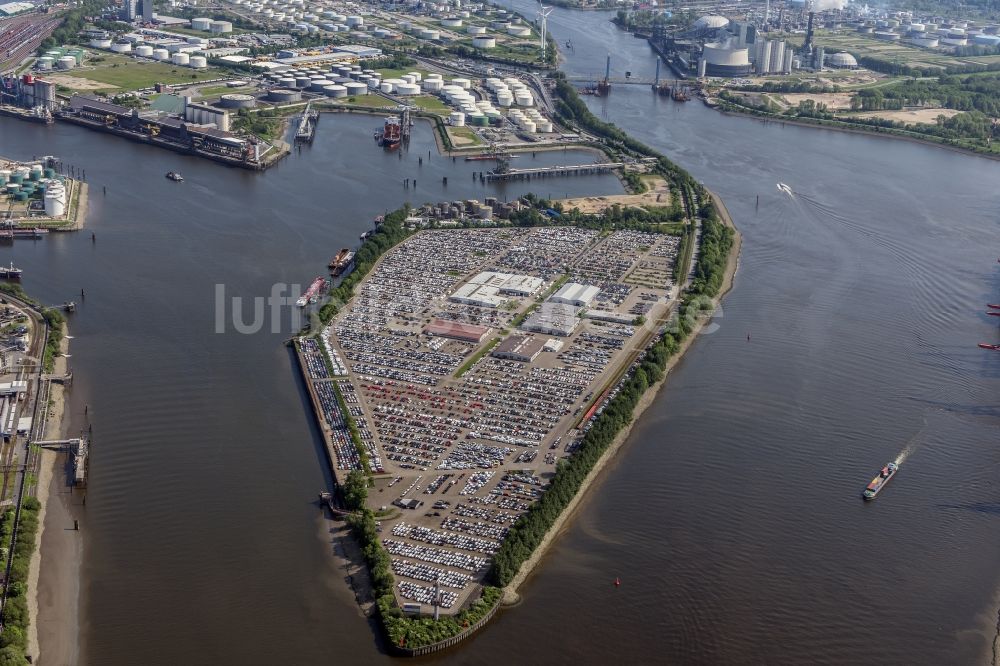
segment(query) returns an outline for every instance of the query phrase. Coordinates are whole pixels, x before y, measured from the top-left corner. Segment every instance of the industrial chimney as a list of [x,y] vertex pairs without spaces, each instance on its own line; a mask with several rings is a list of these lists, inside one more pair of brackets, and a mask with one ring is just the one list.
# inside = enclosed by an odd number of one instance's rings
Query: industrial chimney
[[812,51],[813,31],[813,26],[815,11],[810,11],[808,15],[808,19],[806,36],[803,48],[804,52],[808,53]]

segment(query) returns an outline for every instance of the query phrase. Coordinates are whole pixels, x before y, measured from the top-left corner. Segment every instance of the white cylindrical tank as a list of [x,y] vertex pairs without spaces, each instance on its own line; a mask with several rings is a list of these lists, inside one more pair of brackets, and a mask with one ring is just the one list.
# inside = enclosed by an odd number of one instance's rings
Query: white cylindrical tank
[[199,17],[191,19],[191,25],[192,29],[204,31],[208,31],[210,28],[212,23],[212,19],[204,17]]
[[189,54],[181,52],[173,54],[171,61],[174,65],[185,66],[189,64],[190,60]]
[[364,83],[356,82],[344,84],[349,96],[364,95],[368,94],[368,86]]
[[363,17],[356,15],[346,16],[346,24],[348,27],[355,28],[363,26],[364,22]]
[[56,61],[56,65],[58,69],[70,69],[76,66],[76,58],[72,56],[63,56]]
[[120,42],[112,44],[111,49],[114,53],[129,53],[132,51],[132,47],[131,43],[127,42]]
[[377,77],[371,77],[368,82],[369,89],[380,89],[381,84],[381,80]]
[[53,58],[46,56],[37,59],[35,65],[38,70],[51,70],[53,67],[55,62]]
[[460,127],[465,125],[465,114],[459,111],[455,111],[450,113],[449,117],[449,121],[452,126]]
[[135,48],[135,53],[137,56],[149,58],[153,56],[153,47],[149,45],[141,45]]
[[417,82],[417,83],[421,82],[422,78],[422,77],[421,73],[417,72],[409,72],[406,76],[412,77],[413,81],[411,82]]
[[94,39],[90,41],[90,46],[94,48],[105,49],[110,49],[112,45],[112,39]]
[[209,30],[215,34],[231,33],[233,29],[233,26],[231,22],[227,21],[216,20],[211,22]]
[[530,35],[531,31],[529,27],[521,25],[512,25],[507,28],[508,35],[509,34],[516,37],[526,37]]
[[395,93],[398,95],[415,95],[420,93],[420,85],[413,83],[407,83],[403,82],[395,85]]
[[467,26],[467,34],[475,36],[476,35],[485,35],[488,29],[484,26],[472,25]]
[[520,91],[515,95],[514,100],[518,106],[527,107],[532,106],[534,102],[533,97],[531,93],[526,91]]
[[451,85],[457,86],[463,90],[467,90],[471,88],[471,80],[464,78],[455,78],[451,80]]
[[427,79],[421,84],[424,91],[431,92],[440,92],[443,86],[443,82],[438,79]]
[[420,31],[419,37],[423,39],[428,40],[435,41],[440,39],[440,31],[428,29],[425,29]]
[[409,84],[416,83],[416,82],[415,78],[411,75],[403,75],[399,78],[401,78],[403,82]]
[[391,83],[386,81],[387,82],[382,82],[379,86],[380,91],[388,94],[393,92],[395,86]]
[[169,51],[163,48],[159,48],[153,50],[153,58],[160,61],[166,61],[170,56]]
[[452,29],[457,28],[462,26],[462,19],[453,17],[449,17],[447,18],[441,19],[440,24],[444,27]]
[[335,84],[324,87],[323,92],[327,95],[333,98],[342,98],[347,97],[347,90],[345,86],[336,84]]
[[311,83],[310,86],[311,90],[319,92],[323,91],[327,86],[335,85],[333,81],[328,80],[324,78],[317,79],[311,79]]
[[490,49],[496,47],[496,39],[488,36],[478,36],[473,38],[472,43],[473,47],[481,49]]

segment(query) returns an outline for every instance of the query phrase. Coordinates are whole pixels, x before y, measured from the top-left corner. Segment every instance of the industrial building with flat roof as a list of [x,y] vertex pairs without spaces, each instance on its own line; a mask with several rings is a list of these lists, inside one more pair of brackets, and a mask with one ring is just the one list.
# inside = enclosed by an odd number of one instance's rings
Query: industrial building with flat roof
[[523,330],[564,337],[571,336],[581,321],[577,315],[578,310],[575,306],[559,303],[547,302],[541,304],[537,310],[529,316],[522,326]]
[[534,360],[546,345],[546,340],[535,336],[521,335],[513,335],[502,341],[493,351],[492,355],[499,358],[525,362],[530,362]]
[[463,323],[450,320],[436,319],[424,328],[424,333],[430,335],[455,339],[463,341],[477,344],[481,343],[492,330],[492,328],[484,326]]
[[483,307],[499,308],[506,300],[503,295],[526,297],[532,296],[540,290],[544,283],[541,278],[525,275],[517,275],[495,272],[480,272],[456,290],[449,298],[453,302]]
[[599,287],[572,282],[566,284],[550,297],[549,301],[553,303],[558,303],[572,305],[579,307],[586,307],[595,299],[600,292]]

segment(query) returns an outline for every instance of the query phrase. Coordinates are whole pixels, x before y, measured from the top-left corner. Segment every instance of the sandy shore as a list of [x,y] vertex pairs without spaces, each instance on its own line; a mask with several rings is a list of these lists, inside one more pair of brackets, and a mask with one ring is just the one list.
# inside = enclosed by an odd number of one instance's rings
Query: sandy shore
[[[64,470],[66,454],[45,450],[41,455],[36,494],[42,505],[39,517],[38,545],[30,563],[28,605],[31,621],[28,632],[28,654],[35,656],[35,663],[65,666],[78,663],[78,625],[79,572],[83,547],[78,533],[73,528],[73,517],[66,500],[72,498],[72,489],[67,485]],[[51,404],[45,435],[49,439],[66,438],[68,426],[64,386],[52,383],[50,396]],[[65,374],[68,360],[61,355],[55,359],[55,374]],[[69,341],[65,329],[60,351],[67,354]]]
[[[682,358],[710,318],[704,317],[698,321],[694,331],[682,343],[679,350],[667,362],[662,379],[650,387],[640,400],[633,413],[633,419],[619,434],[597,462],[582,484],[579,490],[547,533],[531,557],[523,563],[518,573],[505,589],[504,603],[510,605],[515,604],[520,600],[517,591],[528,579],[545,556],[550,547],[569,524],[580,506],[588,498],[591,485],[596,482],[617,452],[628,442],[632,429],[641,415],[654,401],[669,377],[669,373]],[[721,199],[712,193],[720,216],[725,224],[733,228],[735,232],[733,247],[728,259],[723,284],[715,303],[719,302],[732,288],[742,244],[742,239]]]

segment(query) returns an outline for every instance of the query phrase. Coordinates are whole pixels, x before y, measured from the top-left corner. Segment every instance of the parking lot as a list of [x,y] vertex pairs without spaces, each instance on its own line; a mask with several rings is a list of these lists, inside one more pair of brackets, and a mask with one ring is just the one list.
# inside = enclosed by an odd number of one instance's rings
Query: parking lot
[[[457,612],[481,583],[492,556],[516,519],[542,495],[560,459],[571,455],[585,427],[592,403],[608,394],[609,384],[635,351],[640,332],[666,315],[670,305],[672,267],[679,243],[675,236],[631,231],[600,232],[583,228],[532,228],[426,230],[385,254],[357,289],[356,296],[312,345],[303,345],[307,373],[319,397],[341,469],[355,469],[360,462],[331,385],[336,382],[376,475],[368,501],[385,518],[380,524],[384,544],[391,557],[400,601],[421,603],[431,613],[435,583],[440,585],[443,612]],[[598,288],[590,301],[570,306],[579,321],[568,335],[525,332],[517,328],[527,311],[568,281]],[[483,271],[531,276],[543,280],[541,291],[532,295],[506,295],[488,306],[454,302],[448,297]],[[481,353],[486,346],[515,335],[540,337],[527,355]],[[320,363],[323,349],[337,364]],[[457,322],[453,333],[439,322]]]

